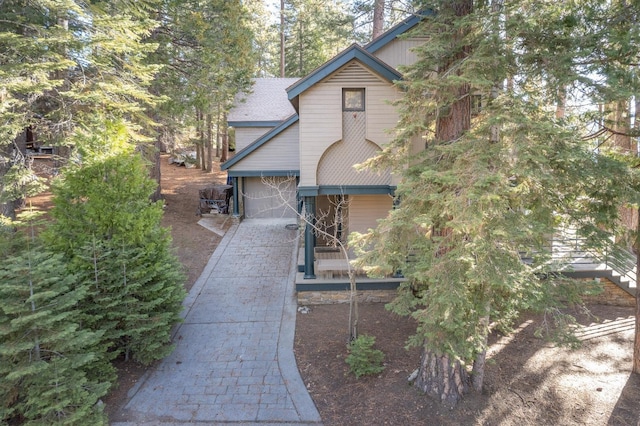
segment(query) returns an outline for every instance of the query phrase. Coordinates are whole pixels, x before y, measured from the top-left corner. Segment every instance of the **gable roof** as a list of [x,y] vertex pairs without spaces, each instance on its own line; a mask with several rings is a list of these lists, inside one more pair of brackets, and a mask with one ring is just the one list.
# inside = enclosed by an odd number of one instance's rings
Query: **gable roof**
[[431,16],[434,12],[430,9],[424,9],[413,14],[391,28],[369,43],[364,46],[364,49],[368,52],[373,54],[394,40],[400,35],[403,34],[416,26],[425,16]]
[[255,78],[253,81],[252,91],[248,93],[239,93],[235,99],[234,106],[228,113],[227,120],[230,126],[237,127],[274,127],[296,112],[287,97],[286,88],[300,79],[296,78]]
[[371,54],[355,43],[351,46],[309,74],[292,85],[287,90],[288,98],[297,110],[298,105],[297,98],[300,94],[353,60],[357,60],[390,82],[401,79],[402,75],[396,70]]
[[221,164],[221,170],[227,170],[268,142],[297,122],[299,118],[297,114],[293,114],[285,120],[281,122],[278,126],[272,129],[238,152],[229,160]]

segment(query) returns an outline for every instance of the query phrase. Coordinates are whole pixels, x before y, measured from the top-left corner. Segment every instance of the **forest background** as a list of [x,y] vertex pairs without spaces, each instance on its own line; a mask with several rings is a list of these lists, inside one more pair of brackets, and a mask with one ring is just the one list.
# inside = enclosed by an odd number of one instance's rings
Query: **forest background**
[[[405,200],[386,224],[393,232],[375,232],[362,238],[375,249],[364,259],[380,270],[401,267],[413,277],[395,308],[423,319],[417,339],[425,354],[443,360],[440,378],[430,383],[423,363],[422,383],[455,402],[467,390],[460,380],[465,363],[481,363],[493,317],[503,329],[520,309],[559,301],[519,259],[517,245],[541,243],[558,218],[580,226],[595,247],[616,234],[629,248],[637,248],[635,222],[620,226],[621,208],[637,204],[638,75],[639,51],[638,3],[623,0],[562,3],[453,0],[426,2],[293,0],[274,5],[257,1],[133,0],[100,1],[0,1],[0,211],[2,215],[0,313],[0,417],[5,422],[98,424],[107,421],[97,402],[115,382],[112,361],[120,357],[148,363],[170,352],[169,330],[177,320],[185,289],[167,232],[161,226],[160,151],[187,147],[197,153],[188,160],[210,173],[215,159],[225,162],[231,141],[225,117],[237,92],[250,89],[251,77],[304,76],[353,42],[363,43],[409,14],[428,6],[435,11],[419,35],[433,40],[418,49],[419,62],[405,71],[401,120],[391,147],[368,165],[408,170],[399,192]],[[395,154],[414,136],[425,137],[425,155],[416,167],[407,167]],[[55,205],[44,221],[24,206],[24,199],[50,188]],[[414,235],[417,228],[424,231],[413,247],[422,250],[419,263],[401,264],[406,257],[394,235]],[[49,185],[32,170],[33,154],[53,154],[55,179]],[[482,88],[488,95],[484,114],[472,115],[470,87]],[[456,281],[429,274],[437,271],[456,271]],[[640,346],[636,337],[635,370],[640,370]],[[479,266],[486,269],[472,281],[468,271]],[[451,315],[451,294],[457,294],[455,315]]]

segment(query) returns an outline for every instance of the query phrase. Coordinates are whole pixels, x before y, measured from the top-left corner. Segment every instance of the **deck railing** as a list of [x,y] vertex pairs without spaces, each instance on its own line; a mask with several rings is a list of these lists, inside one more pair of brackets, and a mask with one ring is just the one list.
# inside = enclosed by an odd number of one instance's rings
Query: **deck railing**
[[613,243],[607,245],[602,249],[587,248],[586,239],[577,235],[571,231],[563,231],[557,233],[551,240],[551,258],[559,266],[562,271],[588,271],[592,270],[609,271],[613,282],[627,288],[636,288],[636,256],[628,250]]

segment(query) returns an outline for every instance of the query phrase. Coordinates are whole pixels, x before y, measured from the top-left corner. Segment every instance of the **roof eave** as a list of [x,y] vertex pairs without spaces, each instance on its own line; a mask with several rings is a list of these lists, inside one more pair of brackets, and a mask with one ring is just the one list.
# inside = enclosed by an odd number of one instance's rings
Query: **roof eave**
[[376,52],[394,40],[399,36],[414,28],[423,18],[434,14],[433,10],[429,9],[424,9],[408,17],[388,30],[377,38],[364,46],[364,49],[368,52],[372,54]]
[[399,72],[366,51],[358,45],[353,44],[338,55],[324,64],[308,75],[286,89],[289,99],[297,110],[297,97],[302,93],[353,60],[359,61],[390,82],[402,79],[402,76]]
[[220,165],[221,170],[227,170],[248,156],[253,152],[281,133],[299,120],[298,114],[294,114],[281,122],[280,124],[260,137],[243,149],[235,154],[232,158]]

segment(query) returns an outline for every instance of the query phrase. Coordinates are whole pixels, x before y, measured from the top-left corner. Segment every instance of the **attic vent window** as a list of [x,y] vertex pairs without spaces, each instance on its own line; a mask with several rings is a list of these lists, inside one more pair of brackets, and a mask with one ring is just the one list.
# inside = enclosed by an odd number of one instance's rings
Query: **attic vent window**
[[343,111],[365,111],[365,88],[344,88],[343,91]]

